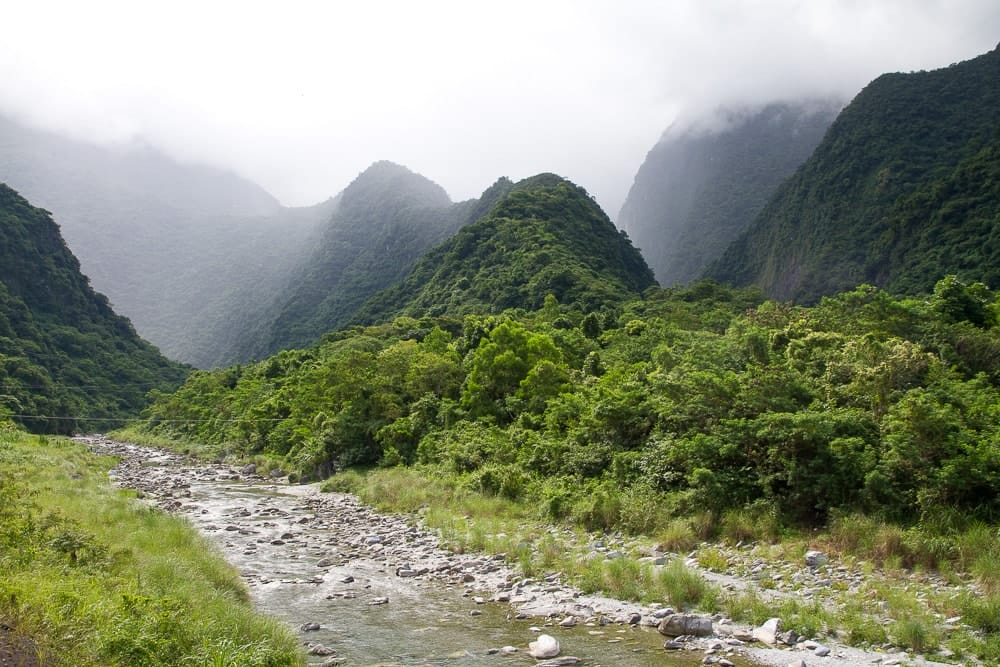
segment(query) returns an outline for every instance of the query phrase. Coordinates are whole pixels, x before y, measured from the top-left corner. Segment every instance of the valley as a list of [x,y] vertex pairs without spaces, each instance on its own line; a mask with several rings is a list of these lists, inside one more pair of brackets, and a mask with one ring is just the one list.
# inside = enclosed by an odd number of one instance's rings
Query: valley
[[139,142],[112,149],[0,119],[0,400],[0,665],[16,657],[32,667],[203,665],[540,665],[694,665],[795,667],[887,665],[988,667],[1000,663],[1000,58],[999,47],[944,68],[878,75],[846,105],[836,97],[775,97],[678,116],[649,151],[615,223],[584,186],[554,172],[492,177],[477,196],[455,202],[440,184],[400,164],[379,159],[318,205],[290,208],[236,172],[175,159]]

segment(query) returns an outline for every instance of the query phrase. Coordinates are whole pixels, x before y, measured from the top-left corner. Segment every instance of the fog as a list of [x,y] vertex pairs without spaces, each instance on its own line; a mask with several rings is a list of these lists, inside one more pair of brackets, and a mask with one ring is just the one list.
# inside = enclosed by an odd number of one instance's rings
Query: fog
[[167,2],[48,2],[37,0],[4,7],[5,38],[0,43],[0,112],[38,127],[101,143],[147,142],[176,158],[230,168],[262,185],[287,205],[311,205],[337,192],[372,161],[386,159],[401,163],[441,184],[455,200],[476,196],[501,174],[517,179],[542,171],[555,171],[586,187],[614,217],[641,161],[663,131],[678,118],[696,118],[720,105],[753,106],[781,98],[850,98],[879,73],[938,68],[992,50],[1000,36],[1000,4],[994,0],[684,0],[657,2],[547,0],[494,2]]

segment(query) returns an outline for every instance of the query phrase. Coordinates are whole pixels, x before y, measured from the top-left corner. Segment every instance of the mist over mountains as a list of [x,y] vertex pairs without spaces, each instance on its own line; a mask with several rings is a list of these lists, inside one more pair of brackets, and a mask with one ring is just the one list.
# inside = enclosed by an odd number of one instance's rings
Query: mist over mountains
[[740,285],[757,285],[773,298],[806,302],[867,282],[909,293],[928,292],[941,275],[954,272],[971,281],[996,280],[995,259],[997,255],[995,186],[992,182],[1000,133],[1000,46],[990,52],[946,68],[923,72],[884,74],[873,81],[843,110],[809,160],[783,185],[751,225],[707,270],[707,276]]
[[169,356],[204,368],[263,358],[284,349],[309,346],[336,328],[390,318],[538,308],[547,294],[587,310],[638,294],[654,284],[647,263],[663,286],[693,282],[704,275],[739,285],[757,285],[774,297],[807,301],[868,281],[904,293],[927,292],[943,273],[959,273],[964,280],[995,280],[991,175],[996,170],[997,57],[995,52],[933,72],[886,75],[875,80],[838,116],[836,102],[798,101],[720,111],[668,127],[639,169],[618,221],[642,255],[613,226],[584,188],[546,173],[516,183],[502,176],[478,198],[455,204],[438,184],[400,165],[380,160],[366,169],[336,196],[312,207],[286,208],[260,187],[225,170],[178,163],[145,146],[97,147],[0,120],[0,177],[55,214],[84,271],[141,333]]
[[784,180],[810,156],[843,105],[834,101],[774,102],[760,108],[722,109],[713,114],[687,122],[675,122],[646,156],[619,214],[617,224],[628,233],[652,267],[661,286],[692,282],[700,277],[706,265],[713,260],[750,224]]
[[52,212],[95,289],[107,295],[115,309],[131,319],[140,332],[170,357],[204,367],[232,360],[229,349],[234,326],[245,325],[241,317],[274,289],[291,267],[298,264],[310,232],[329,214],[330,202],[307,208],[285,208],[258,186],[231,173],[200,165],[180,164],[145,146],[123,147],[117,150],[76,141],[0,119],[0,178],[39,206]]

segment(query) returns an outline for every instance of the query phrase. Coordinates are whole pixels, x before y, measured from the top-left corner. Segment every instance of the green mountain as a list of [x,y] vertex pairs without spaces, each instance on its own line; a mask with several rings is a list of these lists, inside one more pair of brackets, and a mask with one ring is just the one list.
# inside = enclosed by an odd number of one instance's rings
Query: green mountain
[[164,358],[157,349],[139,338],[128,320],[114,313],[106,298],[93,290],[61,236],[59,229],[47,211],[34,207],[8,186],[0,183],[0,419],[9,415],[33,431],[66,433],[108,425],[100,419],[135,415],[146,403],[146,394],[153,389],[174,390],[188,373],[185,368]]
[[754,220],[780,185],[811,155],[843,104],[815,101],[790,103],[773,103],[759,108],[722,110],[697,122],[674,123],[644,159],[616,221],[639,248],[662,285],[683,284],[698,279],[707,264],[718,257]]
[[[402,282],[370,299],[353,320],[358,323],[380,322],[397,316],[458,315],[469,313],[494,313],[510,308],[539,309],[549,293],[565,304],[574,304],[587,311],[619,303],[655,284],[651,270],[625,235],[614,227],[610,220],[584,189],[554,174],[543,174],[512,184],[504,178],[488,189],[474,211],[486,213],[425,255]],[[486,203],[496,200],[490,209]]]
[[24,126],[0,116],[0,178],[37,205],[49,209],[60,222],[65,239],[98,290],[109,297],[116,310],[130,318],[140,333],[172,358],[206,367],[242,360],[232,354],[232,332],[254,319],[257,306],[284,288],[283,279],[305,257],[311,232],[331,214],[332,202],[305,208],[285,208],[258,186],[229,172],[195,164],[182,164],[141,144],[116,147],[97,146]]
[[866,282],[902,291],[927,292],[941,275],[955,273],[967,280],[987,280],[996,285],[997,234],[996,159],[1000,128],[1000,49],[940,70],[882,75],[867,86],[838,117],[810,159],[781,188],[753,224],[705,273],[711,277],[741,285],[756,284],[775,298],[812,302],[827,294]]
[[276,293],[269,303],[260,308],[258,321],[249,325],[236,345],[237,356],[244,358],[262,358],[283,349],[304,347],[314,343],[326,332],[344,325],[367,298],[402,279],[423,253],[453,233],[475,213],[474,201],[455,205],[440,186],[400,165],[381,160],[366,169],[338,196],[332,215],[311,241],[313,251],[286,276],[285,289]]

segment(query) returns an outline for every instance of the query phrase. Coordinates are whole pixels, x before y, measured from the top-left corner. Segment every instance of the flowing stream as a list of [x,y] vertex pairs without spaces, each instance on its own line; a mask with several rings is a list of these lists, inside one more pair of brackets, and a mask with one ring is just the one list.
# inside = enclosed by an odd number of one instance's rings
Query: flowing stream
[[[464,665],[481,666],[534,665],[526,646],[542,632],[555,636],[561,644],[561,657],[577,656],[585,666],[679,667],[702,663],[703,651],[668,652],[663,649],[664,638],[653,627],[581,620],[575,627],[560,627],[559,618],[519,618],[509,602],[495,602],[472,584],[511,575],[503,564],[486,557],[454,564],[437,547],[437,538],[405,523],[401,518],[379,515],[345,495],[316,493],[311,487],[288,486],[245,474],[226,466],[194,464],[178,455],[130,445],[91,440],[91,448],[123,459],[115,474],[121,485],[139,489],[148,500],[187,517],[219,546],[229,562],[239,569],[259,609],[292,625],[306,646],[321,645],[335,651],[334,657],[346,665]],[[310,665],[335,664],[329,656],[309,655]],[[449,579],[435,575],[450,565],[452,572],[466,572]],[[416,568],[420,563],[430,563],[430,573]],[[516,653],[497,651],[503,647],[516,647]],[[729,657],[736,665],[744,664],[737,655]]]

